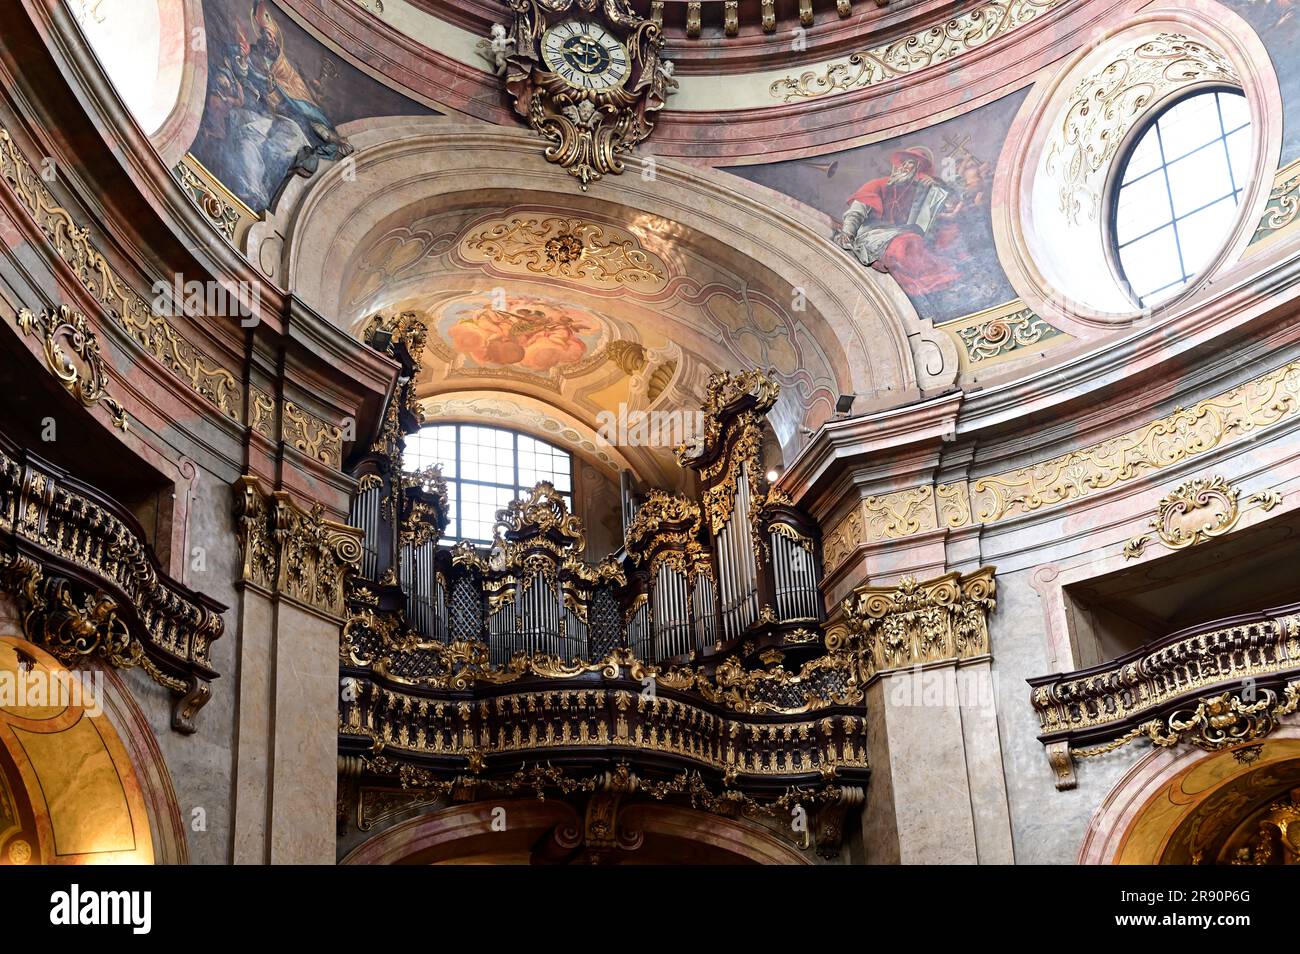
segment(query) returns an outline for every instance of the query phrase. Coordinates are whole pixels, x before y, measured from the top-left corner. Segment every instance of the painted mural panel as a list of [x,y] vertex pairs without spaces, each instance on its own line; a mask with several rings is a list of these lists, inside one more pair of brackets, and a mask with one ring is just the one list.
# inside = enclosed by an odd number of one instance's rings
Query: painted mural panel
[[784,193],[831,216],[834,239],[865,269],[870,268],[892,275],[922,317],[944,323],[1016,298],[998,261],[993,241],[990,202],[994,166],[1011,122],[1027,91],[1020,91],[957,118],[895,138],[816,158],[729,169],[735,174]]
[[592,351],[604,332],[603,323],[593,314],[567,304],[558,304],[528,295],[503,296],[498,302],[489,294],[456,301],[443,310],[436,327],[450,342],[464,367],[510,367],[542,374],[577,364]]
[[198,134],[190,152],[257,214],[268,208],[290,175],[313,176],[322,162],[349,156],[354,147],[338,128],[349,121],[376,116],[433,114],[431,110],[382,85],[332,54],[268,0],[203,0],[209,66],[206,103]]
[[1245,19],[1259,36],[1269,55],[1278,80],[1283,106],[1283,136],[1280,164],[1284,165],[1300,157],[1300,53],[1300,17],[1295,0],[1224,0],[1225,5]]

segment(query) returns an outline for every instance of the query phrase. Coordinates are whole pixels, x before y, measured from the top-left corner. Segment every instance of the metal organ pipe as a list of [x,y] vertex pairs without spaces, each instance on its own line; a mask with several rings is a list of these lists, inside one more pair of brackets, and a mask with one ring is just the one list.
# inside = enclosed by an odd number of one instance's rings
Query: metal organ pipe
[[354,497],[351,508],[350,523],[363,531],[361,575],[367,579],[375,579],[378,572],[378,555],[379,523],[381,492],[381,487],[371,487],[360,492]]

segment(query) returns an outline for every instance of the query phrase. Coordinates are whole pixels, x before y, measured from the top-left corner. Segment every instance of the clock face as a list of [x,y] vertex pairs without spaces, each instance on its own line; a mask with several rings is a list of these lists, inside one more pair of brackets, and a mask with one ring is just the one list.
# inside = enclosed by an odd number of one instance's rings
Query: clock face
[[630,65],[627,48],[597,23],[576,20],[567,20],[547,29],[542,38],[542,56],[548,69],[562,77],[566,83],[578,89],[601,90],[621,84],[629,75]]

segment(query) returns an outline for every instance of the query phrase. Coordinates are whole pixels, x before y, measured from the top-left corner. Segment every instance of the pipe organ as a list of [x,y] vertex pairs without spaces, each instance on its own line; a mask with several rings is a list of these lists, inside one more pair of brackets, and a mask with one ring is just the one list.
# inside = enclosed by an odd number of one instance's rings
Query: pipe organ
[[366,534],[360,570],[347,580],[347,617],[341,635],[340,754],[356,760],[374,778],[467,793],[484,778],[515,778],[530,763],[549,777],[572,767],[630,765],[665,792],[698,799],[702,785],[757,804],[798,787],[825,816],[824,831],[838,834],[843,812],[859,801],[868,766],[857,665],[845,645],[827,645],[822,633],[817,528],[763,477],[760,436],[778,389],[761,374],[718,375],[710,382],[703,443],[679,458],[697,473],[701,494],[691,497],[654,490],[627,499],[624,550],[596,564],[585,562],[585,529],[553,486],[544,482],[497,513],[491,547],[439,545],[448,520],[448,492],[437,467],[413,474],[403,470],[404,438],[423,423],[410,384],[418,378],[423,326],[409,314],[373,324],[385,334],[366,339],[403,365],[402,383],[386,411],[382,438],[350,465],[358,484],[350,517]]
[[[805,657],[818,650],[822,605],[816,526],[764,479],[760,451],[765,418],[779,394],[777,386],[759,372],[714,377],[705,406],[706,432],[697,447],[679,449],[679,461],[699,476],[699,500],[655,489],[634,499],[622,553],[593,566],[581,559],[587,545],[581,522],[550,484],[540,483],[529,496],[498,512],[494,543],[486,551],[463,542],[452,548],[438,544],[447,523],[448,491],[436,466],[415,474],[402,470],[403,437],[421,425],[410,399],[395,399],[387,415],[386,440],[358,463],[352,521],[367,534],[362,566],[354,587],[382,610],[398,609],[413,642],[483,645],[489,665],[507,666],[517,657],[543,657],[567,664],[603,658],[622,649],[654,664],[706,661],[742,651],[748,657],[773,649]],[[393,320],[392,353],[401,358],[403,345],[422,339],[410,315]]]

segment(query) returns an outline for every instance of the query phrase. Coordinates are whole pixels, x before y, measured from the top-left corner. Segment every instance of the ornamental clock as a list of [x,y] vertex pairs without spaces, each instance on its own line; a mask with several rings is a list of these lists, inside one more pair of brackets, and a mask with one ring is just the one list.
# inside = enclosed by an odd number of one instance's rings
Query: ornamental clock
[[602,90],[614,87],[626,80],[631,66],[627,49],[605,29],[594,21],[564,20],[543,32],[541,43],[542,58],[548,70],[559,75],[570,85],[580,90]]
[[493,25],[490,38],[479,45],[482,53],[503,77],[516,112],[549,142],[545,149],[546,160],[563,166],[586,189],[591,181],[624,171],[623,157],[651,134],[656,115],[676,87],[672,63],[660,56],[663,40],[660,21],[640,17],[626,0],[507,0],[515,16],[510,26]]

